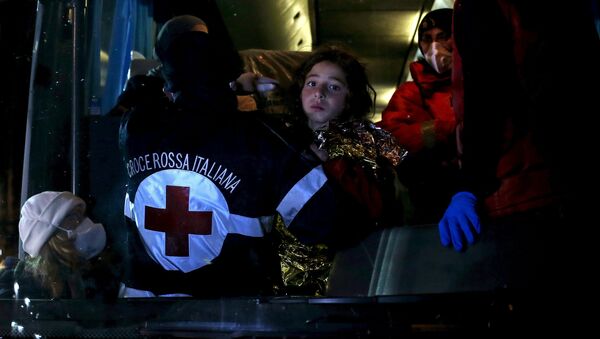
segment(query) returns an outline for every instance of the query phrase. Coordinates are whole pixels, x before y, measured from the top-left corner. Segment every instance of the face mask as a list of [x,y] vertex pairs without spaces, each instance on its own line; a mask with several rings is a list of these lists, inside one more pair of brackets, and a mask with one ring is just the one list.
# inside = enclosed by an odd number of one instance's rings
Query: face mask
[[98,223],[93,223],[89,218],[85,218],[74,230],[69,230],[58,227],[62,230],[65,231],[70,239],[74,239],[74,245],[77,250],[85,259],[89,260],[99,254],[104,248],[106,244],[106,233],[102,224]]
[[449,50],[444,47],[444,45],[438,42],[433,42],[425,55],[426,60],[437,72],[441,74],[451,69],[452,63],[452,54]]

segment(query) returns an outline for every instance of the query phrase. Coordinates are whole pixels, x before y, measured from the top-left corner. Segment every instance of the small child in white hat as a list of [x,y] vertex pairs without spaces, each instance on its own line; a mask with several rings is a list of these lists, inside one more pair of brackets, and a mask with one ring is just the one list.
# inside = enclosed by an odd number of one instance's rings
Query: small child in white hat
[[28,255],[15,266],[13,275],[14,283],[14,297],[19,298],[59,298],[63,297],[78,298],[86,298],[86,284],[84,276],[88,274],[91,269],[89,260],[99,255],[103,250],[106,244],[106,233],[102,224],[92,222],[86,215],[86,203],[80,198],[69,192],[44,191],[29,198],[22,207],[19,225],[19,234],[25,251]]

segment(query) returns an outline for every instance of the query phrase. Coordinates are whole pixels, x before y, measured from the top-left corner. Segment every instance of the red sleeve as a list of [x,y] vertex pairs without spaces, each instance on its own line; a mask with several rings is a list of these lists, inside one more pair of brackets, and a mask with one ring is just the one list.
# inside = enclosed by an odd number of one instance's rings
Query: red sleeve
[[383,203],[382,194],[376,181],[368,176],[364,169],[359,164],[343,158],[327,160],[323,165],[325,172],[329,178],[336,181],[343,189],[347,193],[356,201],[367,209],[370,217],[374,219],[381,218],[383,211]]
[[403,146],[410,152],[418,151],[424,147],[423,128],[422,124],[430,119],[429,114],[423,108],[423,104],[419,89],[414,82],[405,82],[398,87],[394,93],[388,105],[382,113],[382,120],[377,124],[382,128],[388,131],[397,139],[399,144]]

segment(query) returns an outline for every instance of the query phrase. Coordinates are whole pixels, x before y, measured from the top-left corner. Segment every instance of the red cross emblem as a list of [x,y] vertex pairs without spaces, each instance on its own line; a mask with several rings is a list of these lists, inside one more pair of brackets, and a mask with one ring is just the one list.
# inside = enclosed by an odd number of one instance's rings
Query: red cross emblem
[[189,211],[189,199],[190,187],[172,186],[166,185],[166,209],[145,206],[145,225],[146,229],[156,231],[165,232],[165,254],[169,256],[175,256],[184,257],[189,256],[189,241],[188,237],[190,234],[205,235],[211,234],[212,228],[212,212],[206,211]]

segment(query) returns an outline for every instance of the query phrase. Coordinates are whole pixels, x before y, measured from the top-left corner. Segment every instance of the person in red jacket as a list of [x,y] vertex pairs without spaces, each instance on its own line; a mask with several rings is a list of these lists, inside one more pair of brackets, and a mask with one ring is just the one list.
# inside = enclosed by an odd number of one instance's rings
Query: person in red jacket
[[[535,1],[500,0],[492,1],[457,0],[454,5],[453,37],[456,44],[453,71],[461,162],[461,184],[439,225],[441,244],[475,254],[488,251],[496,255],[495,259],[486,261],[487,269],[493,270],[500,287],[524,289],[533,306],[529,323],[537,335],[552,334],[565,330],[570,337],[577,337],[577,330],[587,334],[594,323],[578,305],[578,301],[588,299],[597,289],[592,267],[596,264],[596,233],[598,178],[594,157],[597,153],[597,123],[591,123],[598,112],[598,84],[592,80],[600,78],[600,41],[595,24],[598,18],[594,16],[595,1],[576,1],[554,6],[544,6]],[[572,59],[570,50],[575,51],[577,56]]]
[[[554,42],[574,37],[578,52],[588,60],[597,60],[600,52],[600,44],[591,13],[592,4],[586,2],[561,9],[540,9],[533,5],[522,4],[512,0],[500,0],[486,5],[473,1],[457,1],[455,5],[454,24],[455,48],[453,76],[454,104],[458,122],[458,145],[461,161],[461,176],[460,191],[456,194],[440,224],[442,243],[460,250],[475,242],[476,234],[480,232],[479,213],[494,224],[501,219],[529,216],[543,216],[554,223],[588,213],[583,207],[587,202],[579,192],[583,189],[593,191],[589,183],[593,175],[589,173],[595,125],[584,122],[596,107],[597,86],[573,86],[598,77],[600,69],[597,63],[586,64],[586,71],[561,72],[554,68],[564,61],[564,56],[551,47]],[[567,13],[569,20],[562,19]],[[567,118],[565,113],[574,114]]]
[[409,154],[400,171],[402,175],[401,180],[408,186],[415,208],[413,223],[432,223],[438,221],[453,190],[450,186],[454,180],[454,173],[457,169],[455,129],[456,120],[451,101],[452,36],[451,32],[453,9],[444,8],[429,12],[423,19],[418,28],[418,36],[419,48],[423,56],[410,64],[410,70],[413,80],[402,83],[396,90],[384,111],[379,126],[391,132],[401,145],[407,149]]

